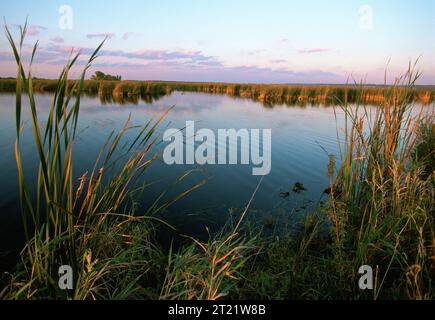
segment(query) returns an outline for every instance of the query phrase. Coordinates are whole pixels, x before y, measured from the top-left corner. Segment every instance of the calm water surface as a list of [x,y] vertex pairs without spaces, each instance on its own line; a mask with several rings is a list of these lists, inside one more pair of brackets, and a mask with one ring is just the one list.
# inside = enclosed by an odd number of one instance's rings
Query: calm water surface
[[[195,120],[196,129],[203,128],[217,129],[222,128],[272,128],[272,172],[265,177],[252,205],[250,214],[252,219],[259,221],[272,217],[286,223],[292,223],[305,212],[319,203],[323,191],[328,185],[327,169],[328,153],[338,154],[337,141],[337,128],[333,108],[321,106],[280,106],[266,107],[252,100],[233,98],[228,96],[197,93],[180,93],[176,92],[151,103],[140,101],[136,104],[102,103],[99,98],[87,97],[82,98],[77,141],[75,145],[75,174],[79,175],[90,169],[100,149],[108,135],[113,129],[121,129],[130,114],[132,124],[143,125],[153,116],[159,116],[171,106],[175,105],[160,127],[161,134],[167,126],[182,129],[187,120]],[[146,182],[151,184],[141,195],[138,213],[185,172],[192,169],[198,169],[183,183],[172,188],[168,194],[167,200],[203,179],[207,179],[207,183],[171,207],[162,217],[177,228],[177,232],[194,236],[205,236],[206,225],[213,230],[220,227],[232,213],[238,213],[246,204],[259,181],[259,177],[252,176],[252,167],[244,165],[208,165],[200,167],[184,165],[168,166],[162,160],[154,162],[145,175]],[[19,247],[22,242],[22,228],[17,196],[18,187],[13,148],[15,140],[15,123],[14,94],[1,94],[0,102],[0,252]],[[24,135],[22,145],[25,170],[30,176],[36,172],[37,166],[28,113],[28,109],[24,109]],[[37,95],[39,118],[43,122],[51,101],[51,95]],[[302,182],[307,190],[299,194],[291,193],[294,182]],[[280,198],[280,193],[290,191],[290,197]],[[339,131],[343,114],[338,111]],[[160,143],[158,148],[163,148],[166,144]]]

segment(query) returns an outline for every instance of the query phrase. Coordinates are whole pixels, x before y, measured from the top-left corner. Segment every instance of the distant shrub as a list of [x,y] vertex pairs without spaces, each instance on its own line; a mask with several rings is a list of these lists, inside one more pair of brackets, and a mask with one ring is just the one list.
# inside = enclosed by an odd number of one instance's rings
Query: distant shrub
[[119,75],[114,76],[112,75],[106,74],[100,71],[96,71],[94,75],[91,78],[91,80],[104,80],[117,81],[121,81],[122,79],[123,78]]

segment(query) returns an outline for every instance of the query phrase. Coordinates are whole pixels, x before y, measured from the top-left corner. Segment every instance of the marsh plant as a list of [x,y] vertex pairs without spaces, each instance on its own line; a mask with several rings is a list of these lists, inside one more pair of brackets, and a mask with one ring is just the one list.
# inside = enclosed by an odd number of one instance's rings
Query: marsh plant
[[[26,32],[27,23],[21,30],[21,36],[18,47],[6,26],[6,32],[18,66],[16,96],[16,138],[15,153],[18,172],[20,201],[27,243],[21,254],[22,259],[17,272],[11,280],[10,295],[16,298],[70,297],[75,299],[107,297],[114,298],[127,297],[132,294],[136,280],[135,270],[147,268],[147,260],[142,254],[150,250],[147,222],[143,217],[135,217],[121,210],[126,207],[129,199],[129,189],[153,160],[147,154],[153,142],[153,135],[159,120],[154,123],[150,121],[141,131],[136,140],[127,147],[130,153],[124,154],[123,160],[113,157],[121,148],[120,144],[125,133],[132,128],[127,121],[125,128],[118,134],[112,133],[108,138],[92,171],[84,174],[77,180],[73,172],[73,152],[80,107],[80,97],[86,72],[96,58],[103,42],[90,57],[80,77],[71,90],[67,90],[68,74],[80,55],[72,56],[59,77],[45,125],[41,126],[33,91],[33,81],[31,71],[32,62],[37,50],[37,43],[34,47],[26,75],[20,54]],[[22,164],[20,140],[22,130],[21,115],[23,111],[22,98],[28,98],[34,142],[37,151],[39,167],[37,177],[36,194],[32,194],[27,184],[25,169]],[[62,265],[70,265],[74,271],[75,286],[71,292],[61,292],[57,286],[58,268]],[[119,170],[115,174],[107,175],[110,170]],[[122,160],[122,165],[116,165]]]
[[[92,170],[77,176],[74,172],[74,143],[80,110],[80,101],[86,72],[97,57],[104,40],[90,56],[79,79],[73,82],[68,79],[69,72],[79,57],[79,53],[72,55],[57,81],[47,119],[43,122],[39,119],[35,98],[31,69],[33,59],[37,51],[37,43],[33,48],[30,63],[26,74],[21,55],[27,28],[27,23],[20,30],[20,41],[16,43],[6,25],[5,30],[18,67],[16,86],[16,136],[15,153],[18,172],[20,201],[27,243],[21,253],[21,260],[14,273],[8,276],[7,285],[0,293],[0,297],[12,299],[45,299],[49,298],[98,299],[159,298],[161,293],[164,298],[176,297],[173,290],[185,282],[172,267],[179,255],[171,252],[167,261],[162,252],[153,242],[154,227],[156,223],[163,223],[156,215],[203,183],[196,184],[168,203],[161,203],[161,196],[142,215],[134,211],[134,197],[142,187],[138,182],[150,165],[157,157],[151,150],[158,137],[155,130],[167,113],[156,119],[151,118],[142,128],[132,125],[129,118],[121,132],[111,132],[102,148]],[[207,298],[224,296],[222,286],[228,287],[228,280],[234,281],[236,271],[248,248],[236,232],[232,232],[228,240],[215,249],[216,257],[209,256],[209,251],[196,252],[196,242],[180,256],[195,258],[205,268],[211,265],[210,281],[198,282],[194,289],[208,292]],[[31,193],[21,155],[22,115],[24,111],[22,99],[28,99],[35,147],[37,151],[39,168],[37,173],[36,194]],[[74,283],[72,290],[61,290],[58,285],[59,267],[65,265],[72,266]],[[129,140],[125,137],[129,131],[138,132],[133,140]],[[167,282],[156,283],[160,276],[166,276]],[[188,172],[178,179],[182,180],[189,176]],[[167,262],[167,275],[162,267]]]
[[[433,169],[435,148],[433,124],[435,119],[433,106],[419,109],[413,106],[412,90],[421,73],[415,71],[415,65],[410,64],[407,73],[385,91],[385,96],[375,109],[366,107],[363,103],[350,104],[345,95],[336,111],[341,110],[345,115],[344,128],[339,127],[337,131],[337,141],[340,151],[337,157],[330,155],[327,173],[330,179],[329,198],[327,206],[309,214],[301,224],[299,235],[291,235],[266,244],[259,263],[250,264],[246,272],[253,275],[242,286],[243,295],[258,298],[301,299],[434,299],[435,254],[434,219],[434,173]],[[361,266],[370,266],[373,270],[373,290],[361,290],[358,285],[361,276],[358,271]],[[361,97],[365,96],[365,87],[357,83]]]
[[[109,80],[102,78],[84,81],[82,93],[97,94],[104,99],[112,99],[119,103],[126,99],[142,98],[146,101],[151,97],[161,97],[175,91],[186,92],[202,92],[212,94],[225,94],[233,97],[249,99],[260,102],[267,107],[273,107],[277,105],[285,105],[292,106],[297,105],[304,106],[312,104],[319,104],[331,106],[338,106],[345,96],[349,103],[355,103],[376,104],[385,101],[389,86],[365,86],[363,92],[361,92],[362,87],[351,84],[345,85],[298,85],[276,84],[247,84],[225,83],[181,82],[147,81]],[[433,103],[435,99],[435,90],[433,86],[415,86],[408,93],[412,101],[426,105]],[[35,92],[54,92],[57,86],[57,80],[35,79],[33,83]],[[16,83],[15,79],[0,79],[0,92],[14,92]],[[404,87],[398,88],[400,90],[409,90]]]
[[367,264],[376,267],[376,279],[372,297],[405,296],[414,299],[428,299],[433,297],[434,249],[434,185],[433,174],[428,176],[425,172],[424,168],[433,156],[434,146],[418,159],[413,156],[414,150],[424,141],[433,141],[432,133],[425,128],[432,128],[434,120],[433,107],[417,109],[412,103],[412,90],[421,74],[416,69],[416,65],[410,64],[406,73],[395,82],[385,94],[385,98],[372,113],[363,105],[349,106],[344,100],[345,123],[344,138],[339,145],[345,145],[340,151],[341,165],[337,173],[331,195],[331,209],[328,213],[334,229],[334,247],[337,260],[352,262],[355,267]]
[[[34,94],[35,84],[31,71],[32,62],[38,48],[35,44],[26,73],[21,56],[27,24],[20,30],[20,38],[17,44],[6,26],[6,33],[17,64],[17,79],[7,84],[16,88],[16,137],[15,152],[19,183],[19,193],[26,242],[15,270],[6,276],[6,287],[0,290],[0,299],[216,299],[222,298],[249,299],[376,299],[381,298],[434,299],[435,250],[434,225],[434,115],[429,106],[411,113],[416,96],[415,83],[419,76],[411,65],[405,75],[392,86],[386,86],[374,96],[378,108],[373,112],[364,105],[375,89],[361,85],[332,93],[345,115],[344,138],[338,138],[340,154],[330,156],[329,166],[324,170],[330,181],[326,203],[315,210],[307,213],[296,231],[274,238],[262,237],[244,221],[261,182],[237,220],[204,242],[187,237],[189,242],[177,250],[173,245],[165,252],[154,239],[155,225],[165,223],[157,216],[175,201],[201,186],[203,182],[193,186],[171,201],[163,203],[160,196],[145,212],[135,212],[134,199],[143,188],[140,179],[159,155],[152,148],[159,137],[155,130],[164,119],[165,114],[141,127],[133,126],[129,118],[122,130],[109,135],[92,169],[79,175],[74,172],[74,144],[80,112],[80,96],[86,89],[85,76],[104,43],[99,45],[86,64],[79,80],[68,80],[68,74],[80,55],[72,55],[57,80],[50,83],[53,96],[47,119],[40,119]],[[278,86],[171,83],[146,84],[120,82],[94,81],[92,90],[124,93],[124,86],[139,93],[146,91],[199,90],[265,99],[269,97],[314,97],[315,90]],[[28,99],[33,142],[37,155],[38,168],[36,186],[29,186],[28,173],[23,165],[21,150],[23,99]],[[73,289],[69,291],[58,288],[58,270],[61,265],[70,265],[74,273]],[[370,266],[374,271],[373,290],[362,291],[358,286],[359,270],[362,265]],[[179,178],[179,182],[189,176],[189,171]],[[127,132],[135,132],[135,138],[127,137]]]

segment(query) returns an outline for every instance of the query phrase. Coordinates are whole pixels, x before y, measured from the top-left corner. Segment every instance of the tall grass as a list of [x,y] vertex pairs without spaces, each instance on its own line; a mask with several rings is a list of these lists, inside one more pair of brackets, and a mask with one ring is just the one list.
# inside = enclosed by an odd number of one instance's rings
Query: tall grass
[[[96,58],[104,40],[91,55],[78,81],[68,88],[68,74],[80,54],[72,56],[59,77],[45,125],[41,126],[34,95],[31,69],[33,59],[37,50],[37,43],[34,47],[27,75],[20,55],[28,23],[21,29],[20,42],[16,44],[7,26],[5,30],[18,67],[16,93],[16,120],[17,132],[15,153],[18,172],[20,201],[27,243],[22,253],[22,260],[19,270],[12,280],[11,293],[15,298],[40,298],[58,296],[78,299],[103,297],[114,298],[129,297],[137,288],[133,265],[140,269],[146,268],[143,252],[150,249],[150,232],[144,218],[134,217],[127,209],[131,189],[153,160],[148,154],[155,140],[154,133],[157,126],[163,118],[149,121],[130,145],[120,145],[126,132],[135,128],[127,122],[123,130],[117,134],[112,132],[101,151],[92,171],[81,176],[77,184],[73,170],[73,152],[80,107],[80,99],[86,72]],[[30,193],[21,157],[21,131],[22,99],[25,95],[29,102],[34,141],[37,152],[39,166],[35,196]],[[72,293],[60,291],[57,284],[58,270],[61,265],[70,265],[75,271],[75,286]],[[142,226],[139,233],[138,225]]]
[[239,235],[235,232],[231,231],[230,233],[222,232],[212,236],[207,242],[202,242],[192,239],[196,244],[185,247],[178,253],[169,252],[168,259],[167,272],[159,299],[184,300],[216,300],[227,297],[232,291],[237,289],[237,283],[241,276],[240,270],[244,265],[252,256],[255,251],[256,243],[255,237],[248,239]]
[[[157,156],[151,150],[157,139],[156,129],[167,113],[156,119],[151,118],[144,127],[132,126],[129,119],[119,133],[112,132],[104,144],[91,170],[77,177],[73,171],[74,153],[74,144],[80,108],[80,98],[84,88],[85,75],[104,43],[100,44],[90,57],[78,81],[68,81],[68,73],[79,57],[79,53],[71,57],[58,79],[47,118],[42,126],[37,110],[31,68],[33,59],[37,51],[37,43],[34,47],[27,74],[20,54],[26,33],[27,22],[20,31],[20,39],[17,45],[6,25],[5,30],[17,64],[16,99],[16,138],[15,151],[18,173],[20,201],[27,242],[21,254],[21,259],[6,288],[0,292],[0,298],[17,299],[136,299],[181,297],[180,287],[192,281],[196,272],[209,276],[210,282],[196,283],[186,296],[199,299],[223,297],[225,286],[235,281],[235,273],[241,266],[253,240],[247,241],[237,233],[238,226],[229,233],[223,233],[208,244],[201,244],[202,248],[209,248],[208,252],[198,252],[194,246],[167,254],[153,242],[154,222],[163,223],[156,215],[201,185],[206,181],[200,182],[183,192],[170,202],[162,203],[163,194],[154,201],[144,215],[140,216],[135,213],[134,198],[136,193],[142,189],[138,181]],[[36,185],[36,194],[31,194],[21,155],[23,97],[28,99],[35,147],[39,166]],[[59,290],[59,266],[70,265],[74,271],[74,288],[69,291]],[[175,268],[173,262],[180,259],[191,262],[181,276],[179,267]],[[210,254],[214,254],[211,271],[205,262],[211,258]],[[133,139],[125,137],[129,131],[138,132]],[[189,176],[191,172],[187,172],[178,179],[177,183]],[[197,244],[201,243],[192,239]]]
[[[192,82],[136,81],[85,80],[83,84],[82,93],[97,94],[105,99],[112,98],[117,102],[123,102],[123,100],[133,100],[138,98],[149,99],[149,97],[161,97],[174,91],[189,92],[200,92],[218,94],[226,94],[231,96],[245,98],[260,102],[267,106],[278,104],[295,105],[317,104],[330,105],[337,105],[346,98],[349,103],[359,102],[369,104],[377,104],[385,101],[385,94],[389,91],[388,86],[368,86],[364,88],[364,94],[361,94],[361,87],[350,85],[289,85],[267,84],[247,84]],[[435,90],[433,86],[416,86],[409,93],[411,99],[416,102],[427,105],[435,101]],[[40,92],[54,92],[57,86],[57,80],[45,80],[39,79],[34,81],[34,90]],[[16,80],[11,79],[0,79],[0,92],[14,92]],[[405,91],[406,87],[397,89]]]
[[[134,215],[134,199],[139,180],[157,156],[151,150],[157,138],[156,129],[164,118],[152,119],[143,127],[132,126],[129,119],[119,133],[112,132],[106,140],[92,169],[78,177],[73,171],[74,145],[80,110],[80,98],[85,89],[85,75],[103,45],[104,40],[89,59],[78,81],[70,81],[67,75],[80,55],[72,55],[56,83],[48,116],[42,123],[37,111],[31,65],[38,48],[35,44],[27,74],[20,55],[28,24],[20,30],[19,43],[15,42],[7,26],[6,33],[17,63],[16,100],[16,138],[15,151],[18,174],[20,201],[27,242],[21,254],[21,260],[0,297],[12,299],[196,299],[245,298],[284,299],[385,298],[434,299],[433,277],[435,272],[434,201],[434,113],[421,108],[419,112],[411,110],[415,99],[415,83],[419,76],[410,64],[407,73],[392,86],[384,87],[375,112],[363,105],[372,89],[360,86],[353,91],[343,90],[333,96],[345,114],[343,139],[338,140],[340,166],[336,169],[336,157],[331,155],[327,173],[330,179],[329,205],[310,214],[300,223],[300,233],[277,238],[260,240],[243,230],[243,222],[260,183],[236,224],[212,236],[206,243],[191,238],[192,244],[165,253],[153,240],[154,221],[161,222],[156,215],[173,202],[161,204],[159,196],[143,216]],[[229,94],[258,98],[276,92],[277,97],[293,94],[284,85],[266,93],[258,86],[201,84],[173,83],[170,90],[165,83],[156,84],[118,83],[99,83],[98,88],[123,97],[126,90],[134,95],[171,90],[203,90],[209,92],[224,91]],[[31,125],[39,166],[35,194],[31,194],[21,154],[23,98],[28,99]],[[371,265],[375,271],[374,290],[362,292],[358,287],[358,270],[361,265]],[[72,291],[61,291],[58,286],[58,268],[69,264],[74,270],[74,287]],[[315,97],[317,92],[306,87],[294,89],[299,97]],[[138,134],[133,140],[127,139],[127,133],[133,130]],[[198,184],[178,196],[175,201],[202,184]]]
[[[430,298],[433,292],[431,277],[433,272],[434,242],[433,180],[424,175],[423,164],[412,157],[413,153],[421,138],[421,128],[432,124],[434,119],[433,111],[425,114],[426,109],[414,110],[412,102],[412,90],[421,73],[414,71],[415,67],[410,64],[408,70],[385,94],[385,98],[373,114],[364,106],[358,105],[354,108],[344,103],[343,110],[345,112],[344,147],[341,151],[341,160],[342,164],[332,188],[332,205],[329,213],[334,228],[337,258],[352,261],[354,267],[367,264],[377,268],[377,277],[373,294],[374,298],[382,297],[385,290],[390,295],[407,293],[410,298],[421,299]],[[387,289],[394,282],[398,282],[394,293]]]
[[[308,215],[298,234],[292,234],[264,243],[264,249],[256,262],[249,263],[242,273],[249,275],[241,286],[242,297],[273,299],[433,299],[435,295],[434,277],[435,273],[434,200],[434,179],[433,162],[435,150],[433,124],[435,119],[433,106],[418,109],[413,105],[412,90],[421,73],[415,72],[415,66],[410,65],[406,74],[387,90],[375,109],[366,107],[363,102],[366,88],[359,84],[360,99],[356,105],[350,104],[345,94],[340,106],[334,110],[344,112],[343,127],[338,128],[339,162],[332,155],[327,170],[331,183],[328,205]],[[374,274],[374,290],[361,291],[357,283],[361,275],[357,272],[362,265],[372,266]]]
[[258,190],[263,179],[261,179],[249,202],[235,225],[230,224],[219,233],[211,236],[208,242],[203,242],[193,239],[193,244],[182,249],[180,253],[173,255],[171,251],[168,257],[167,272],[159,299],[198,300],[216,300],[227,297],[233,291],[238,291],[237,283],[242,276],[241,270],[249,259],[254,255],[257,244],[257,238],[251,234],[246,237],[241,229],[243,221]]

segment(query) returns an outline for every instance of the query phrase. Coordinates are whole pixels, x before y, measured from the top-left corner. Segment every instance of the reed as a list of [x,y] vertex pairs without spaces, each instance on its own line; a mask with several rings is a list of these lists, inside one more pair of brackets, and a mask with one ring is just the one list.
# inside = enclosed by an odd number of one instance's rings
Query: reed
[[[18,69],[16,92],[16,120],[17,132],[15,153],[18,172],[20,200],[27,243],[21,254],[22,261],[11,282],[10,293],[13,298],[29,298],[68,297],[76,299],[118,298],[131,296],[137,288],[133,268],[145,268],[147,263],[139,253],[150,251],[149,238],[150,232],[146,217],[135,217],[127,210],[131,189],[155,157],[149,157],[149,151],[155,140],[154,135],[155,129],[162,119],[150,120],[140,132],[133,143],[120,145],[126,132],[134,129],[128,121],[122,131],[109,136],[91,172],[83,174],[76,183],[73,167],[73,149],[80,107],[80,100],[86,72],[96,58],[104,40],[90,57],[78,81],[68,82],[69,71],[79,56],[72,56],[57,81],[46,124],[41,126],[36,106],[31,68],[33,59],[37,49],[37,43],[34,47],[29,67],[26,75],[20,54],[27,28],[27,23],[21,30],[21,36],[18,46],[5,26],[8,40],[13,50]],[[30,193],[22,162],[20,146],[21,132],[22,97],[26,97],[29,102],[34,141],[38,156],[39,168],[35,195]],[[70,292],[60,291],[57,284],[58,270],[61,265],[70,265],[75,271],[75,288]],[[139,233],[137,224],[142,226]]]
[[[16,269],[9,277],[7,286],[0,290],[0,299],[217,299],[224,298],[247,299],[404,299],[433,299],[435,292],[433,280],[435,262],[434,211],[434,109],[423,108],[416,113],[412,105],[427,94],[414,86],[420,75],[411,64],[406,74],[393,85],[377,88],[358,85],[351,89],[347,87],[271,86],[232,84],[151,82],[85,81],[86,72],[97,57],[104,40],[91,56],[78,80],[68,80],[69,71],[80,56],[72,56],[57,80],[33,80],[32,62],[38,48],[35,44],[27,73],[20,55],[27,28],[27,23],[21,29],[19,42],[15,42],[6,25],[5,30],[17,64],[17,77],[0,83],[7,91],[14,85],[16,96],[16,137],[15,152],[24,230],[27,240]],[[307,214],[306,219],[299,223],[297,230],[276,238],[260,238],[243,223],[261,182],[235,224],[230,221],[227,227],[204,242],[190,238],[191,243],[176,251],[171,249],[167,253],[154,241],[155,223],[163,223],[157,215],[176,201],[202,185],[203,181],[187,190],[168,203],[161,203],[159,196],[143,215],[136,214],[133,199],[141,188],[139,180],[157,157],[152,148],[158,137],[156,131],[166,114],[157,119],[151,118],[144,127],[132,126],[129,118],[122,130],[109,135],[91,170],[78,176],[74,173],[74,143],[80,111],[80,99],[83,92],[107,94],[122,99],[134,96],[149,96],[168,93],[173,90],[221,93],[265,101],[314,101],[332,96],[335,103],[345,114],[343,139],[338,138],[339,156],[330,155],[327,174],[330,179],[330,195],[327,205]],[[35,194],[31,193],[21,154],[23,99],[28,99],[33,138],[39,166]],[[47,119],[39,118],[34,94],[36,89],[54,92]],[[371,265],[375,271],[374,290],[363,292],[357,287],[360,265]],[[58,267],[69,264],[74,270],[74,287],[72,291],[61,291],[58,286]],[[374,110],[365,106],[369,99],[379,107]],[[137,134],[133,140],[126,137],[132,130]],[[191,172],[187,172],[176,183],[185,179]]]
[[[143,189],[139,183],[144,173],[158,156],[151,151],[157,138],[156,129],[170,110],[157,119],[151,118],[144,127],[132,126],[129,118],[119,134],[113,131],[106,140],[91,170],[77,177],[73,171],[75,134],[79,118],[81,93],[90,88],[85,86],[85,75],[103,45],[104,40],[90,57],[78,81],[68,81],[69,71],[80,55],[72,56],[57,81],[48,115],[42,126],[37,110],[34,94],[34,83],[31,71],[32,62],[37,50],[35,44],[27,74],[20,54],[26,33],[27,23],[22,27],[18,46],[5,25],[5,31],[17,62],[16,101],[16,139],[15,152],[19,183],[20,203],[27,242],[20,255],[21,259],[14,272],[10,274],[6,287],[0,291],[0,298],[15,299],[147,299],[163,297],[171,298],[182,283],[190,283],[197,271],[212,281],[200,287],[196,285],[189,292],[190,298],[203,298],[206,290],[208,298],[224,296],[224,286],[236,281],[233,274],[243,264],[244,256],[253,240],[245,240],[235,229],[210,242],[201,245],[209,250],[200,254],[192,247],[175,252],[166,253],[154,243],[154,227],[156,223],[165,223],[156,216],[172,204],[202,185],[204,180],[186,190],[171,201],[161,204],[164,194],[158,197],[143,215],[138,215],[134,209],[134,199],[137,193]],[[23,97],[29,101],[34,142],[38,155],[39,168],[35,195],[30,191],[25,170],[22,165],[21,148]],[[60,290],[57,279],[59,267],[68,264],[74,271],[74,286],[72,291]],[[126,87],[135,94],[142,89],[135,84],[114,84],[110,83],[99,84],[99,90],[123,91]],[[173,261],[190,260],[194,264],[188,266],[180,276],[179,268],[173,269]],[[205,262],[212,251],[216,255],[210,270]],[[150,84],[146,92],[156,92],[167,88]],[[177,180],[176,184],[187,178],[192,172],[187,172]],[[138,132],[132,140],[126,138],[127,132]],[[166,261],[168,273],[164,275],[162,266]],[[166,282],[157,280],[166,277]],[[192,243],[201,244],[196,239]]]
[[[410,63],[408,70],[404,76],[397,79],[395,84],[389,88],[373,115],[362,104],[352,107],[345,103],[342,110],[346,113],[344,147],[341,152],[342,167],[338,171],[332,193],[330,216],[336,236],[335,243],[337,258],[352,262],[355,269],[359,266],[366,264],[377,268],[377,276],[373,298],[397,295],[406,296],[412,299],[429,299],[433,294],[433,288],[430,280],[432,271],[434,234],[433,229],[433,179],[424,174],[424,164],[411,156],[422,138],[427,141],[430,137],[422,135],[421,127],[431,126],[434,120],[433,112],[424,113],[423,108],[419,111],[413,110],[413,88],[420,75]],[[427,155],[433,157],[433,149]],[[366,90],[362,88],[363,95]]]
[[[345,115],[344,128],[338,128],[338,138],[344,129],[344,136],[337,141],[340,151],[338,161],[331,155],[327,171],[331,181],[328,205],[310,213],[302,224],[299,232],[288,234],[264,244],[264,248],[257,261],[248,263],[242,273],[251,275],[241,285],[242,297],[269,299],[431,299],[435,296],[433,280],[435,262],[434,211],[434,122],[435,118],[433,109],[414,109],[412,90],[420,75],[411,64],[406,74],[385,92],[376,109],[366,108],[363,99],[355,105],[350,105],[346,98],[334,111],[342,110]],[[372,266],[374,273],[374,289],[363,291],[358,288],[359,268],[363,265]],[[360,98],[366,96],[366,86],[359,85]]]
[[219,233],[210,236],[209,242],[201,242],[192,238],[193,244],[182,249],[180,253],[173,255],[171,251],[168,256],[168,260],[167,271],[160,296],[160,299],[195,300],[217,300],[229,296],[232,291],[237,291],[237,284],[242,276],[241,271],[245,265],[255,254],[258,242],[255,236],[248,234],[242,230],[242,224],[253,200],[261,184],[261,179],[252,195],[250,200],[235,225],[231,223]]
[[[136,96],[146,98],[150,96],[164,96],[174,91],[187,92],[200,92],[216,94],[226,94],[231,96],[245,98],[260,102],[268,106],[279,104],[291,105],[298,104],[309,104],[340,105],[340,102],[345,100],[349,103],[379,104],[384,102],[390,86],[366,86],[362,94],[361,87],[352,85],[283,85],[216,83],[148,81],[119,81],[97,80],[84,80],[82,92],[90,94],[98,94],[102,97],[124,98]],[[399,91],[408,91],[411,101],[425,105],[429,105],[435,100],[435,88],[430,86],[414,86],[410,91],[405,87],[396,87]],[[34,80],[34,90],[38,92],[54,92],[57,86],[57,80]],[[0,79],[0,92],[14,92],[16,79]]]

